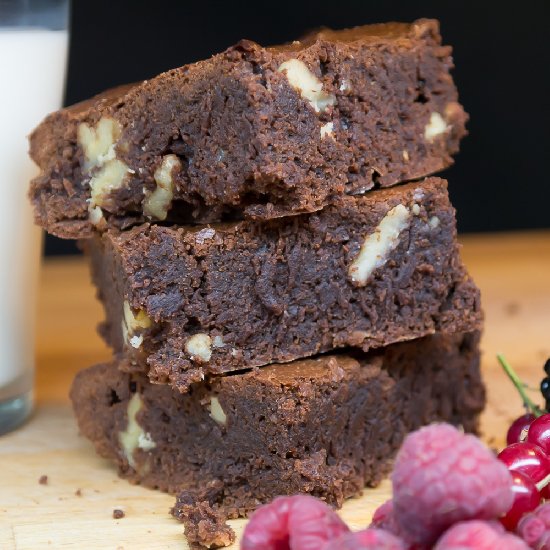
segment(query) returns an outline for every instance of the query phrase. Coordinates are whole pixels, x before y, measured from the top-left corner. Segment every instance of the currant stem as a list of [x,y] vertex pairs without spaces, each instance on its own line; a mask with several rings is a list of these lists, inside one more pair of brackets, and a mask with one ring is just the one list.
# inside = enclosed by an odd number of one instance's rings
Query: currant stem
[[550,483],[550,474],[544,478],[536,484],[537,489],[539,492]]
[[537,417],[542,416],[546,412],[533,402],[527,394],[525,390],[525,385],[519,378],[513,369],[508,363],[502,354],[497,354],[497,359],[505,372],[518,391],[527,410]]

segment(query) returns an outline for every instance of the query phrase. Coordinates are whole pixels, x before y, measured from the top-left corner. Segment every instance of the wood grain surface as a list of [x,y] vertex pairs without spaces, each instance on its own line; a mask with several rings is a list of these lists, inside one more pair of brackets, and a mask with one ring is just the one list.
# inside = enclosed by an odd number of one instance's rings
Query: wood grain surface
[[[49,260],[43,267],[38,308],[36,410],[30,421],[22,428],[0,438],[0,549],[34,550],[43,548],[64,549],[186,549],[182,526],[168,515],[173,497],[135,486],[119,479],[110,463],[95,456],[90,444],[79,436],[68,404],[67,391],[73,376],[80,369],[108,358],[110,354],[94,330],[103,313],[95,300],[85,262],[79,258]],[[483,342],[483,367],[490,401],[482,420],[483,437],[493,446],[502,445],[507,425],[521,410],[521,404],[513,389],[496,364],[495,354],[503,351],[527,383],[536,387],[542,375],[542,364],[550,354],[550,231],[464,237],[464,259],[481,289],[486,317],[486,326]],[[361,498],[348,501],[340,513],[356,529],[368,524],[373,510],[391,494],[386,481],[379,488],[366,490]],[[116,520],[111,516],[114,508],[123,509],[126,517]],[[239,534],[245,521],[230,522]],[[41,475],[48,475],[47,485],[38,483]]]

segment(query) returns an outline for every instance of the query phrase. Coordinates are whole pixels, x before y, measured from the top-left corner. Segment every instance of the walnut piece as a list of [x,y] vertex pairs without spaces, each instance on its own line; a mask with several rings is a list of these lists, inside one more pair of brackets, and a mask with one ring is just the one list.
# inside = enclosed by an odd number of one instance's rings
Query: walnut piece
[[424,136],[427,142],[433,142],[435,138],[443,134],[450,128],[446,122],[440,114],[436,112],[431,113],[431,114],[429,123],[425,126]]
[[117,159],[113,159],[104,164],[92,177],[90,181],[91,198],[89,205],[90,212],[96,207],[105,206],[109,195],[112,191],[121,188],[129,171],[127,165],[123,162]]
[[136,465],[134,457],[135,450],[139,448],[145,451],[149,451],[156,447],[156,444],[149,433],[144,431],[136,419],[137,415],[143,406],[143,402],[139,393],[135,393],[128,402],[127,413],[127,425],[125,430],[120,432],[118,438],[124,455],[130,466],[135,469]]
[[380,222],[374,232],[365,238],[358,255],[350,266],[348,272],[352,280],[360,286],[364,286],[367,282],[369,278],[376,269],[383,266],[392,250],[396,248],[399,242],[399,238],[400,234],[409,224],[410,213],[408,208],[400,204],[391,209]]
[[89,219],[92,224],[96,226],[98,226],[103,223],[104,217],[103,212],[101,208],[102,207],[96,206],[89,208]]
[[429,219],[428,223],[431,229],[435,229],[439,226],[440,222],[440,220],[437,216],[433,216]]
[[135,333],[151,327],[153,322],[144,310],[139,310],[135,315],[127,300],[125,300],[123,306],[122,334],[124,343],[129,344],[135,348],[139,348],[143,341],[143,335]]
[[316,112],[324,112],[328,106],[336,104],[336,97],[332,94],[323,91],[323,85],[316,75],[310,71],[304,62],[298,59],[289,59],[279,66],[278,71],[285,73],[290,85],[298,91],[303,98],[307,100]]
[[197,244],[203,244],[208,240],[209,240],[213,239],[216,234],[216,233],[215,229],[211,228],[206,228],[202,229],[193,235]]
[[213,396],[210,400],[210,404],[209,407],[210,411],[210,415],[213,420],[220,425],[225,426],[227,422],[227,417],[217,397]]
[[188,339],[185,345],[185,349],[190,356],[192,360],[197,360],[200,362],[207,362],[210,360],[212,352],[212,340],[207,334],[201,333],[197,333]]
[[212,345],[215,348],[221,348],[225,347],[225,344],[222,336],[221,336],[218,335],[213,338]]
[[77,130],[77,141],[83,151],[85,158],[83,168],[84,173],[91,176],[90,183],[90,199],[89,204],[90,220],[95,226],[102,220],[103,216],[99,207],[105,206],[109,195],[112,191],[123,186],[127,176],[131,171],[125,163],[116,158],[115,148],[121,134],[120,124],[111,117],[102,117],[94,128],[85,123],[81,123]]
[[94,129],[85,123],[81,123],[78,128],[77,133],[78,144],[82,147],[85,157],[84,169],[88,172],[95,167],[101,167],[109,161],[115,159],[115,145],[121,134],[121,128],[118,122],[112,118],[104,117],[97,124]]
[[347,91],[351,90],[351,85],[349,81],[345,79],[342,79],[339,89],[341,91]]
[[320,135],[321,139],[322,139],[328,136],[329,137],[333,137],[333,133],[334,125],[332,122],[329,122],[320,127]]
[[175,154],[170,154],[163,157],[161,164],[156,170],[154,174],[154,179],[157,185],[155,190],[147,194],[144,203],[144,215],[161,220],[165,220],[173,198],[173,190],[174,186],[173,179],[173,173],[174,169],[181,170],[182,164]]

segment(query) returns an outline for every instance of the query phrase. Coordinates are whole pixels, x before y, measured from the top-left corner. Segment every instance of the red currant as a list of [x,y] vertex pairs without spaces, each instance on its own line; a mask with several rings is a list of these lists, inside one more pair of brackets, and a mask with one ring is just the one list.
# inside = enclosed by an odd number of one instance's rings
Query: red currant
[[532,422],[528,434],[527,441],[537,445],[546,453],[550,452],[550,414],[544,414]]
[[524,430],[528,430],[531,424],[536,418],[534,415],[529,413],[519,417],[513,422],[508,430],[506,439],[507,445],[520,442],[522,434]]
[[498,458],[507,465],[508,469],[512,471],[519,471],[529,477],[536,484],[550,474],[550,460],[546,454],[541,448],[534,444],[529,442],[521,442],[512,444],[501,451]]
[[527,513],[535,509],[541,501],[541,497],[534,482],[526,475],[518,471],[511,471],[513,481],[512,490],[514,494],[514,500],[510,509],[505,516],[500,519],[501,522],[508,531],[513,531],[522,517]]
[[545,500],[550,500],[550,484],[548,484],[540,490],[541,497]]

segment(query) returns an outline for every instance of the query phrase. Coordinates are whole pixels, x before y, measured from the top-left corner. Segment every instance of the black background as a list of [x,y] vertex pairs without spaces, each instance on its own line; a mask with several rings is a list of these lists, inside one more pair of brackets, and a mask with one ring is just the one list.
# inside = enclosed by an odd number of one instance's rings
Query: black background
[[[247,2],[74,0],[66,104],[73,103],[117,84],[145,79],[167,69],[205,58],[246,37],[265,45],[292,40],[308,29],[324,25],[336,28],[391,20],[410,21],[420,17],[434,17],[440,20],[444,43],[453,45],[456,67],[454,74],[463,104],[472,117],[468,125],[470,134],[464,141],[455,165],[445,173],[451,183],[451,195],[458,212],[459,231],[466,232],[550,227],[550,181],[547,163],[550,146],[550,93],[549,0],[509,2],[492,0],[464,1],[359,0],[272,1]],[[73,243],[48,237],[46,253],[67,253],[75,250]]]

